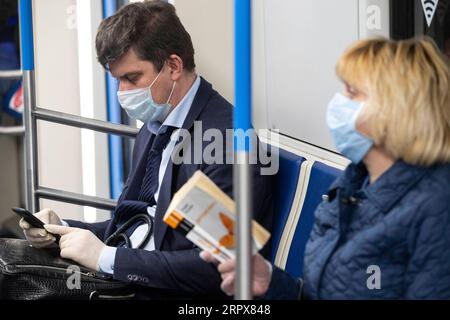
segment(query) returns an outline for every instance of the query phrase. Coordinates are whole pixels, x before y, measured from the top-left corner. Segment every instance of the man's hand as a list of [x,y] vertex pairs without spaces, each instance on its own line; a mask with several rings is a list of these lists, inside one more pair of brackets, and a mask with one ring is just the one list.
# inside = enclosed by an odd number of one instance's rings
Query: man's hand
[[[54,244],[55,238],[51,235],[44,229],[35,228],[31,227],[22,217],[18,225],[22,228],[26,238],[30,245],[37,248],[45,248],[50,247]],[[45,209],[35,214],[35,216],[46,224],[61,225],[62,223],[58,216],[53,210],[49,209]]]
[[105,244],[101,241],[91,232],[87,230],[55,225],[45,225],[45,229],[52,234],[57,234],[61,236],[59,244],[61,250],[60,254],[62,258],[70,259],[90,269],[98,271],[99,269],[98,261],[105,246]]
[[[253,296],[258,297],[264,296],[267,292],[269,287],[272,275],[272,265],[259,254],[258,254],[253,257],[253,269],[252,271],[253,275],[252,288]],[[219,264],[218,266],[218,270],[221,274],[222,280],[221,288],[226,294],[230,296],[234,295],[235,290],[236,268],[236,261],[232,259]],[[200,256],[204,261],[217,264],[217,261],[209,251],[201,251]]]

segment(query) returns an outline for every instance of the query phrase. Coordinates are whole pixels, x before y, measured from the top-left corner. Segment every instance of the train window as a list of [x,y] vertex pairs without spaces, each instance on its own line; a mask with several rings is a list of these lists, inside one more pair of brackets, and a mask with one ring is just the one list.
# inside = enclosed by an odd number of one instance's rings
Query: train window
[[450,58],[450,0],[390,0],[390,7],[391,38],[396,40],[409,38],[423,35],[427,35],[434,39],[443,52]]

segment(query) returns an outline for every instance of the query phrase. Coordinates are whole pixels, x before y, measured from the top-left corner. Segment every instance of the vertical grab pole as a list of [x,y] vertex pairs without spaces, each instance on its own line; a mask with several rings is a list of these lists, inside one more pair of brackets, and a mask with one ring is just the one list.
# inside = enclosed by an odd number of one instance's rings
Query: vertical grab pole
[[[112,135],[108,135],[109,149],[110,173],[111,199],[118,199],[122,191],[124,178],[123,171],[123,161],[122,156],[123,152],[122,137]],[[121,108],[118,101],[117,96],[118,87],[117,83],[109,71],[106,71],[106,84],[107,106],[108,121],[117,124],[122,124]],[[117,12],[117,0],[103,0],[103,17],[107,18],[113,15]]]
[[234,176],[235,196],[237,207],[237,277],[235,297],[239,300],[252,300],[251,284],[252,256],[252,236],[251,232],[252,202],[252,181],[251,168],[249,162],[251,150],[252,152],[251,139],[246,133],[251,129],[251,108],[252,104],[251,97],[252,92],[251,77],[251,0],[235,0],[235,110],[234,114],[235,144],[234,148],[235,154]]
[[26,176],[26,206],[29,211],[34,212],[39,211],[39,206],[38,199],[35,192],[38,186],[37,155],[36,122],[33,113],[36,106],[35,83],[35,74],[33,29],[32,6],[32,0],[19,0],[20,30],[21,54],[21,61],[23,73],[23,88],[24,110],[25,142],[25,154]]

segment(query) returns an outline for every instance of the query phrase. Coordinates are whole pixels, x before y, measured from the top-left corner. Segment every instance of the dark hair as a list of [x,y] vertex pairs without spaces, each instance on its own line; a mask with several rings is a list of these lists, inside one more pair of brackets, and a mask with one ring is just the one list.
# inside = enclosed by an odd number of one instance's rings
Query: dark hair
[[96,47],[98,59],[105,69],[108,69],[110,64],[116,61],[133,48],[140,59],[149,61],[153,63],[158,71],[161,71],[167,59],[173,54],[177,55],[182,59],[185,70],[192,71],[195,69],[194,50],[191,38],[179,19],[174,6],[164,1],[147,1],[132,3],[123,7],[114,15],[104,20],[100,25],[96,39]]

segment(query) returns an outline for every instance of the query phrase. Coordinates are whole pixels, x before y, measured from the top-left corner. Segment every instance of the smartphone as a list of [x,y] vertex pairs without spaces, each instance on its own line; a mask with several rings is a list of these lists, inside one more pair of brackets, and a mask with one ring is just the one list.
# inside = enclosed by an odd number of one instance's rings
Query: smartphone
[[[19,215],[21,217],[34,228],[45,229],[44,226],[45,224],[31,213],[27,210],[23,208],[12,208],[12,211]],[[50,234],[55,237],[56,241],[54,241],[58,244],[60,239],[59,235]]]

